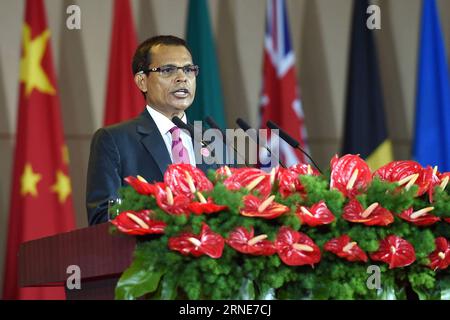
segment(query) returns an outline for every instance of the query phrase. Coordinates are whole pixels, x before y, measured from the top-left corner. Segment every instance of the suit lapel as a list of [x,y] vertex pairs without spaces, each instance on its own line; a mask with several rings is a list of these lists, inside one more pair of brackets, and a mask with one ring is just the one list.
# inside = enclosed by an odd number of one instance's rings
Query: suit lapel
[[153,119],[150,115],[147,110],[143,110],[145,111],[140,115],[137,130],[142,136],[141,142],[153,158],[157,164],[163,176],[168,165],[172,163],[164,141]]
[[[153,119],[150,115],[146,109],[141,113],[138,119],[138,123],[137,128],[138,133],[142,135],[141,142],[153,158],[157,164],[163,176],[167,169],[168,165],[172,163],[171,159],[164,141]],[[196,165],[199,169],[206,173],[210,169],[217,169],[218,166],[214,164],[210,165],[203,162]]]

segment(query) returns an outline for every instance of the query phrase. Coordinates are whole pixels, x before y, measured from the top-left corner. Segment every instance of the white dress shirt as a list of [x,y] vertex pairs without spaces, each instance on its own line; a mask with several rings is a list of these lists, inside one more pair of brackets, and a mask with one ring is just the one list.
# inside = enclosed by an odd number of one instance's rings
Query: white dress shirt
[[[173,164],[172,151],[172,136],[169,130],[175,126],[176,126],[171,120],[161,113],[148,105],[146,105],[147,110],[155,122],[162,136],[166,146],[171,159]],[[190,164],[196,167],[196,164],[193,146],[192,139],[190,135],[183,130],[181,130],[181,135],[180,135],[183,145],[187,149],[189,156]],[[185,113],[181,119],[185,123],[187,123],[187,117]]]

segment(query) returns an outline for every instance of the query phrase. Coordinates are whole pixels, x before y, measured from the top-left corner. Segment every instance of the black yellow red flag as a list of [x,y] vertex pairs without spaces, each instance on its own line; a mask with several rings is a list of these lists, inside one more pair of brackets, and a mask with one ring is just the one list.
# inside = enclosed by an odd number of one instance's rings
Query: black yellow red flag
[[388,136],[385,115],[380,73],[378,67],[377,53],[374,35],[375,30],[369,29],[366,23],[369,16],[366,12],[369,5],[369,0],[354,0],[349,66],[347,88],[345,124],[344,131],[343,154],[358,154],[365,159],[372,170],[376,170],[381,166],[393,160],[392,143]]

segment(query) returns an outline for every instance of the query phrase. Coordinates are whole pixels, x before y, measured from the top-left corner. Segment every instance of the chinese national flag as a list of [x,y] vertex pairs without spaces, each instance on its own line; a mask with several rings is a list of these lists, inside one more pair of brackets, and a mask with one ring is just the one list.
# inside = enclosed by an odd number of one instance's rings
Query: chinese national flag
[[18,249],[22,242],[44,237],[71,230],[75,227],[71,190],[71,184],[68,171],[68,151],[64,141],[59,101],[51,51],[50,32],[47,26],[43,0],[28,0],[26,4],[25,17],[22,34],[22,50],[20,64],[20,79],[18,120],[10,207],[3,294],[3,299],[65,299],[63,287],[18,288]]
[[136,116],[142,111],[145,104],[143,96],[135,84],[131,69],[131,64],[134,53],[137,46],[137,38],[134,26],[129,0],[115,0],[114,5],[114,16],[111,41],[110,50],[109,71],[105,111],[104,122],[105,126],[127,120]]

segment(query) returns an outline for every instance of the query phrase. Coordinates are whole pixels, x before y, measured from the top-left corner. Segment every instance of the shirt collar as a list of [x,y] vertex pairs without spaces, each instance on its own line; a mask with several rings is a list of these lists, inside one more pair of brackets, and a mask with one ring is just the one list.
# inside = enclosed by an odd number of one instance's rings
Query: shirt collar
[[[171,129],[175,126],[176,126],[171,120],[161,113],[148,105],[147,104],[146,108],[156,124],[161,134],[161,135],[165,135]],[[184,123],[187,123],[187,118],[186,113],[183,113],[183,115],[181,119]]]

